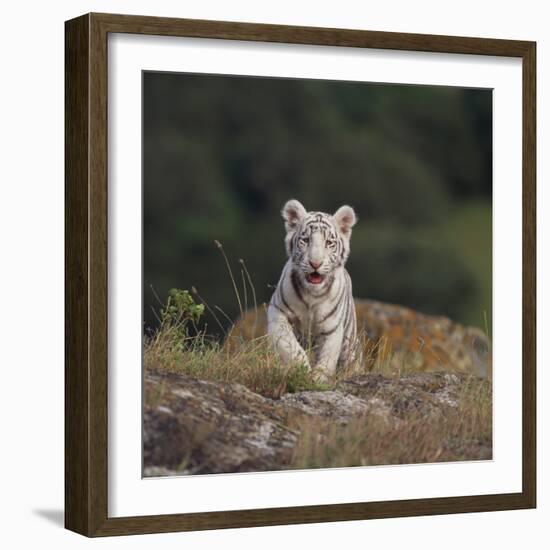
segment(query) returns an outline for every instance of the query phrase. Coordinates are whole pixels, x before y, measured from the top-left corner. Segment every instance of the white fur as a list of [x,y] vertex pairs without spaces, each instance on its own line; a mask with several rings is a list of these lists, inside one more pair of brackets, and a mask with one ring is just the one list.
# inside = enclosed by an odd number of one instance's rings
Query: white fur
[[[352,293],[351,279],[344,266],[349,254],[351,230],[357,219],[351,206],[343,206],[333,215],[317,212],[308,212],[297,200],[289,200],[282,210],[286,231],[285,243],[289,257],[268,307],[268,334],[275,348],[286,364],[302,364],[314,369],[317,378],[326,379],[336,372],[337,366],[351,362],[354,358],[357,346],[355,310]],[[308,283],[308,276],[312,273],[318,273],[322,280],[319,284]],[[306,351],[307,347],[312,349],[314,358],[310,360]]]

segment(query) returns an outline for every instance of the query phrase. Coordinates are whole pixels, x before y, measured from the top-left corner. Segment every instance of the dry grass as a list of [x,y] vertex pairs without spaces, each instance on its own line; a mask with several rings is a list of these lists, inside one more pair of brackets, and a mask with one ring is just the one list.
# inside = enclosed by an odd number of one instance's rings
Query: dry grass
[[[338,381],[355,374],[362,374],[366,372],[360,363],[356,363],[341,371],[331,383],[320,383],[315,380],[313,374],[303,365],[284,365],[269,343],[267,336],[249,338],[229,332],[223,344],[196,329],[196,323],[204,311],[204,305],[197,305],[189,292],[173,289],[167,301],[159,311],[159,329],[144,339],[144,369],[178,373],[206,380],[241,384],[264,397],[277,398],[285,393],[306,390],[325,390],[334,388]],[[195,289],[192,294],[198,295]],[[190,335],[192,331],[198,335]],[[313,355],[310,348],[308,354]],[[188,330],[192,326],[194,330]]]
[[[194,287],[191,292],[184,290],[172,289],[165,304],[159,300],[160,308],[158,314],[159,328],[144,339],[144,369],[178,373],[205,380],[230,383],[239,383],[264,397],[277,398],[285,393],[303,390],[320,390],[327,389],[331,386],[317,383],[304,365],[284,365],[270,345],[266,336],[251,339],[229,333],[223,344],[197,329],[197,324],[206,307],[224,329],[215,312],[200,296]],[[240,307],[241,301],[237,287],[222,246],[216,242],[226,261]],[[255,291],[243,260],[241,260],[243,279],[246,274],[250,283],[255,306]],[[194,295],[203,303],[195,303]]]
[[257,338],[249,341],[242,340],[229,346],[224,346],[201,335],[187,338],[174,342],[174,335],[169,331],[162,331],[144,342],[144,368],[150,370],[158,370],[183,374],[205,380],[242,384],[252,391],[265,397],[277,398],[285,393],[306,390],[325,390],[332,386],[316,383],[309,371],[302,365],[284,365],[270,347],[266,337]]
[[[196,336],[183,335],[171,325],[167,325],[144,341],[144,368],[150,370],[158,370],[183,374],[205,380],[242,384],[254,392],[266,397],[277,398],[285,393],[306,390],[315,390],[319,391],[334,389],[340,381],[371,372],[393,377],[399,377],[416,371],[414,361],[406,354],[400,355],[392,354],[390,346],[382,338],[375,344],[371,344],[362,336],[363,359],[338,370],[336,375],[329,383],[320,383],[315,381],[313,374],[302,365],[284,365],[269,343],[267,336],[263,336],[252,339],[229,335],[224,343],[220,343],[203,334]],[[385,346],[384,353],[379,353],[378,346]],[[312,349],[307,350],[307,354],[313,356]],[[368,354],[372,354],[373,360],[369,359]]]
[[[144,365],[146,369],[180,373],[206,380],[242,384],[254,392],[266,397],[277,398],[285,393],[306,390],[325,390],[334,389],[340,381],[369,373],[380,374],[386,377],[397,378],[422,371],[419,354],[412,351],[394,351],[389,340],[383,337],[375,341],[369,340],[363,331],[358,337],[362,358],[340,369],[329,383],[318,383],[303,365],[284,365],[269,343],[267,336],[251,338],[229,334],[225,342],[221,343],[200,332],[198,336],[182,334],[180,327],[167,323],[152,336],[144,339]],[[312,349],[307,349],[308,356],[313,357]]]
[[289,467],[300,469],[379,465],[404,464],[481,459],[490,459],[492,455],[492,399],[490,382],[472,377],[463,387],[457,400],[457,406],[435,414],[428,415],[416,413],[401,420],[372,413],[352,421],[344,427],[333,422],[297,418],[289,422],[291,426],[300,428],[300,438]]

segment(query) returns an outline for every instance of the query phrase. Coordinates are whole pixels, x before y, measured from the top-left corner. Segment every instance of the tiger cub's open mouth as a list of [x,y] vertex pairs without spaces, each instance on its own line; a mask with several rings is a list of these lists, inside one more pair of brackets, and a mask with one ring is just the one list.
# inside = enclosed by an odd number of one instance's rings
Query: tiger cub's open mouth
[[306,277],[306,279],[309,283],[314,284],[320,284],[324,280],[324,276],[319,273],[315,271],[311,273],[309,273]]

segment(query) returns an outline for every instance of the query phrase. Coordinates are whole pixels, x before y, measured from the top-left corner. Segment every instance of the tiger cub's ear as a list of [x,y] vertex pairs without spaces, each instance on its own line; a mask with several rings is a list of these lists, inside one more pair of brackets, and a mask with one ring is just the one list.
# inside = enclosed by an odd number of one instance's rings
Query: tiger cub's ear
[[356,224],[357,218],[353,208],[347,205],[342,206],[334,213],[333,218],[338,228],[344,237],[350,238],[351,232],[352,227]]
[[303,205],[298,201],[293,199],[286,202],[281,212],[282,216],[285,221],[285,227],[287,232],[294,231],[297,227],[306,217],[307,213]]

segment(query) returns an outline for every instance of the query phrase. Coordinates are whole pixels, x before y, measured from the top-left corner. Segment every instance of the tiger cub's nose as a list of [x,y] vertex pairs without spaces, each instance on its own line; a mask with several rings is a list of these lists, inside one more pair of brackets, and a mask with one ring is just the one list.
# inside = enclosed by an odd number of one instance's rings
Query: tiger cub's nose
[[309,261],[310,264],[312,268],[316,270],[320,267],[322,262],[317,262]]

